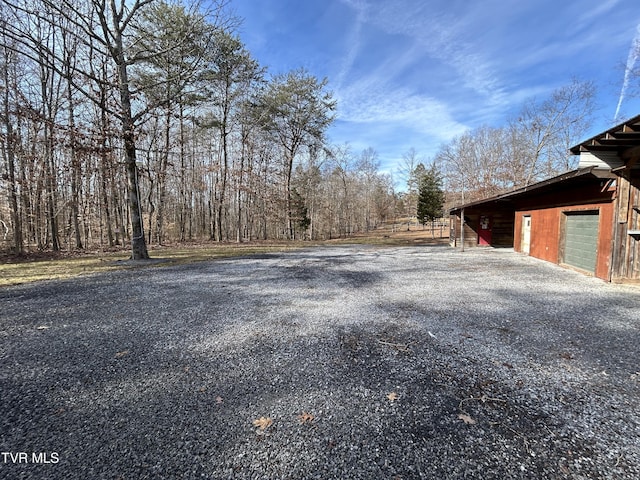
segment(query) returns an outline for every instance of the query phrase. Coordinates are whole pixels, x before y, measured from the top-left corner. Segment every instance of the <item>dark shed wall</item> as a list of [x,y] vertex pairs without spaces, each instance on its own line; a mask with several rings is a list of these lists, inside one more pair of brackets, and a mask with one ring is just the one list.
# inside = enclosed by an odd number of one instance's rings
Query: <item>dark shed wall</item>
[[[479,207],[470,207],[464,209],[465,221],[465,231],[464,233],[465,247],[473,247],[478,246],[479,242],[480,224],[481,217],[485,216],[490,218],[491,230],[491,241],[490,245],[493,247],[513,247],[514,210],[507,206],[500,205],[496,206],[492,205],[486,205]],[[451,215],[450,245],[460,247],[460,211],[457,211]]]
[[514,246],[514,213],[513,209],[500,209],[493,212],[493,237],[492,246],[509,248]]

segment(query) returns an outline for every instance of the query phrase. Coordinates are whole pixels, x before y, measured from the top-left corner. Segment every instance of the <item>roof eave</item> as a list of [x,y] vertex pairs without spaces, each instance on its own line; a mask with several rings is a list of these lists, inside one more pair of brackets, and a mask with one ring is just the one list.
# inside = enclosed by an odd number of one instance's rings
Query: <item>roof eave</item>
[[551,185],[579,177],[590,175],[599,179],[607,179],[616,177],[615,173],[604,169],[599,169],[594,166],[590,166],[585,168],[569,171],[555,177],[522,187],[516,189],[496,196],[485,199],[472,202],[450,209],[450,214],[463,209],[472,207],[484,204],[495,203],[502,201],[508,202],[514,197]]
[[572,154],[577,155],[584,152],[614,152],[620,155],[627,149],[640,145],[640,114],[627,120],[572,147],[569,150]]

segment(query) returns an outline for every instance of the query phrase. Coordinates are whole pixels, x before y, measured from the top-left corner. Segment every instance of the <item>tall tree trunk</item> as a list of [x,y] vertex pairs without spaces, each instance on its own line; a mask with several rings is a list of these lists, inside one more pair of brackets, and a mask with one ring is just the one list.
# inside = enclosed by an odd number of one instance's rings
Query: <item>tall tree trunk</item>
[[111,210],[109,204],[108,180],[107,157],[106,153],[103,149],[100,160],[101,186],[102,202],[105,218],[105,222],[107,230],[108,247],[113,247],[115,244],[112,226]]
[[291,187],[291,182],[294,156],[294,152],[287,152],[286,156],[285,187],[286,217],[288,236],[289,240],[295,240],[295,230],[293,222],[292,202]]
[[188,206],[187,193],[187,167],[185,155],[184,142],[183,119],[183,106],[180,102],[179,111],[179,145],[180,149],[179,153],[181,165],[180,172],[180,205],[179,209],[180,215],[179,219],[180,227],[180,241],[185,241],[187,237]]
[[158,205],[156,223],[157,224],[156,231],[157,243],[161,245],[163,242],[165,234],[164,227],[164,222],[166,198],[166,180],[168,165],[169,151],[171,147],[171,137],[170,133],[171,119],[171,109],[168,104],[165,111],[164,140],[164,144],[160,153],[160,161],[158,171]]
[[66,66],[67,76],[67,93],[69,116],[69,132],[71,137],[70,141],[71,157],[71,208],[72,222],[74,230],[75,246],[78,250],[83,248],[79,223],[79,184],[81,183],[82,175],[81,165],[78,156],[77,140],[74,109],[75,105],[73,94],[71,78],[71,70],[70,66]]
[[44,164],[45,184],[46,198],[46,211],[49,234],[53,251],[60,251],[61,248],[59,236],[57,216],[57,202],[56,173],[53,150],[53,134],[51,125],[45,125],[44,131],[45,135],[44,139],[45,149],[43,162]]
[[[18,192],[15,171],[15,152],[16,140],[13,127],[10,104],[9,84],[10,86],[9,61],[3,63],[3,72],[4,94],[2,99],[3,103],[3,114],[4,126],[6,133],[6,140],[4,144],[5,158],[6,162],[9,187],[8,197],[11,213],[11,220],[13,229],[12,236],[12,251],[17,254],[23,253],[24,247],[21,218],[18,201]],[[6,58],[9,59],[11,54],[5,49]]]
[[149,259],[143,225],[141,199],[139,187],[134,124],[132,112],[127,65],[123,50],[123,43],[121,32],[117,31],[115,37],[114,59],[117,63],[120,99],[122,110],[121,114],[122,128],[122,138],[124,143],[125,161],[129,202],[129,212],[131,221],[132,235],[131,240],[132,260]]
[[53,73],[46,68],[46,60],[42,60],[40,67],[40,82],[42,102],[42,109],[41,113],[43,122],[43,145],[42,158],[45,186],[45,208],[47,223],[49,237],[53,251],[59,251],[61,248],[59,237],[57,215],[57,182],[54,155],[54,136],[55,112],[57,108],[54,104],[56,101],[53,80]]
[[109,175],[113,211],[113,215],[115,226],[115,245],[121,245],[121,239],[122,237],[122,244],[126,235],[124,217],[125,218],[124,212],[125,210],[122,199],[122,190],[119,184],[119,180],[116,175],[116,170],[112,157],[106,154],[108,150],[105,150],[105,155],[104,159],[109,161],[104,163],[106,164]]
[[224,119],[221,128],[222,156],[222,174],[217,215],[217,241],[219,242],[223,241],[223,215],[226,198],[227,181],[228,173],[228,135],[226,129],[226,123]]
[[236,189],[237,197],[237,214],[236,237],[236,243],[242,243],[243,237],[242,229],[243,229],[242,221],[243,211],[242,199],[243,183],[244,167],[246,151],[246,139],[243,134],[240,158],[240,161],[238,173],[238,181]]
[[8,193],[11,210],[11,217],[13,230],[12,239],[12,249],[14,253],[19,254],[23,253],[24,247],[22,233],[22,225],[18,202],[18,197],[15,173],[15,153],[14,155],[15,142],[13,128],[9,115],[8,102],[8,93],[5,92],[4,116],[6,120],[5,127],[7,134],[7,140],[5,144],[5,154],[7,166],[9,189]]
[[136,154],[136,133],[134,116],[132,112],[131,95],[128,72],[128,60],[124,50],[124,32],[131,24],[132,18],[146,5],[152,0],[137,0],[133,2],[126,2],[122,0],[118,7],[115,0],[91,0],[94,12],[97,16],[102,32],[102,37],[99,41],[105,44],[116,67],[119,93],[119,114],[121,122],[121,137],[124,147],[124,161],[126,170],[129,213],[131,229],[131,258],[136,260],[149,258],[144,231]]
[[[24,220],[26,221],[25,232],[27,239],[27,243],[34,242],[37,237],[36,230],[36,222],[37,218],[34,211],[33,194],[33,188],[34,182],[37,186],[34,175],[30,175],[30,169],[27,164],[27,155],[21,155],[19,158],[19,182],[22,187],[20,191],[21,209],[24,214]],[[19,117],[17,119],[17,131],[21,131],[21,121]]]
[[[112,225],[112,216],[109,199],[110,193],[113,206],[116,202],[115,188],[114,185],[115,182],[113,178],[108,145],[107,134],[109,121],[108,121],[106,105],[107,101],[107,93],[105,88],[101,85],[100,92],[100,102],[99,106],[100,116],[100,141],[99,146],[102,200],[109,247],[119,245],[118,230],[118,216],[115,214],[116,224],[116,228],[115,237]],[[106,69],[104,65],[102,69],[104,77],[106,77]]]

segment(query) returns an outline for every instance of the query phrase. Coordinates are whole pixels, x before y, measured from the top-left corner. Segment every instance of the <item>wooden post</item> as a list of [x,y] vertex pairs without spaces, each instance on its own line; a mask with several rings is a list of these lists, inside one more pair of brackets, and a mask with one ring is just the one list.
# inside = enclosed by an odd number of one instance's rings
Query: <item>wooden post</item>
[[630,197],[631,186],[628,177],[629,173],[624,170],[617,180],[618,186],[616,205],[617,212],[614,216],[616,220],[614,234],[614,248],[612,254],[613,273],[611,277],[620,279],[628,276],[628,256],[629,251],[628,246],[629,239],[627,234]]
[[464,227],[465,223],[464,208],[462,208],[461,211],[461,219],[460,223],[461,227],[460,235],[461,243],[461,251],[464,252],[465,245],[464,244]]

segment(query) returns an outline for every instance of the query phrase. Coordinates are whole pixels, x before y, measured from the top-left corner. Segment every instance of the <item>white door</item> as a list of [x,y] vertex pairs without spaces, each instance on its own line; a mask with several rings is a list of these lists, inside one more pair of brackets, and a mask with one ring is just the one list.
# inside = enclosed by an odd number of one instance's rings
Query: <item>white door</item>
[[531,215],[523,215],[522,222],[521,250],[525,254],[529,255],[530,251],[531,233]]

